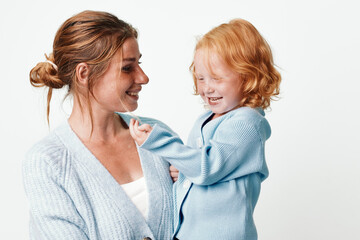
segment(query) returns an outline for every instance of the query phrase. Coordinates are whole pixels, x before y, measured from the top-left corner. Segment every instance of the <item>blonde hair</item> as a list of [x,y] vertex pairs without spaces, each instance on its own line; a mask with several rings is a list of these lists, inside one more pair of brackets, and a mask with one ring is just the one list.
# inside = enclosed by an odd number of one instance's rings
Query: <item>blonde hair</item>
[[[241,19],[234,19],[228,23],[222,24],[214,28],[200,38],[196,45],[195,50],[201,49],[206,51],[205,54],[215,53],[234,71],[240,74],[242,83],[241,92],[241,99],[239,105],[241,107],[246,106],[254,108],[259,107],[266,110],[270,105],[270,101],[274,99],[279,94],[280,88],[281,76],[274,66],[272,53],[270,47],[266,41],[252,24],[245,20]],[[195,95],[198,95],[198,89],[196,79],[194,61],[189,68],[193,75]]]
[[49,124],[50,104],[53,89],[58,89],[67,86],[69,91],[65,98],[71,93],[76,97],[80,104],[81,112],[83,109],[79,96],[80,86],[76,78],[76,66],[80,63],[85,63],[89,66],[90,72],[88,76],[88,81],[86,99],[92,124],[92,111],[89,96],[93,94],[93,87],[97,79],[104,74],[109,65],[112,58],[115,54],[122,46],[125,40],[132,37],[137,38],[138,34],[135,28],[110,13],[98,11],[83,11],[66,20],[57,31],[53,44],[53,52],[48,56],[44,54],[47,61],[38,63],[30,72],[30,83],[35,87],[48,87],[47,102],[47,120]]

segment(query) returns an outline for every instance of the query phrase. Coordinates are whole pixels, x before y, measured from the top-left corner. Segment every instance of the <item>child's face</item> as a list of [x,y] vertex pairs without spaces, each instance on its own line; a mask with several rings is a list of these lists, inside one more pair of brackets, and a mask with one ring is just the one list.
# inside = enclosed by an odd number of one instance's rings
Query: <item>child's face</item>
[[208,55],[209,59],[205,59],[206,55],[202,49],[198,49],[195,54],[194,61],[195,70],[198,92],[206,104],[208,104],[213,113],[215,113],[214,119],[238,107],[241,97],[240,91],[241,83],[240,74],[234,71],[215,53],[211,53]]

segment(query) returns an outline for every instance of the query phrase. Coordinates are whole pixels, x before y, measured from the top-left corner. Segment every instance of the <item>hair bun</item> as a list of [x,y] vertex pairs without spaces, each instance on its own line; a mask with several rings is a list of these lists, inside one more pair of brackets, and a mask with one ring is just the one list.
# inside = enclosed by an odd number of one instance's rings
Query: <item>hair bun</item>
[[[59,79],[57,66],[45,55],[47,59],[45,62],[39,62],[30,72],[30,83],[35,87],[41,87],[46,86],[52,88],[58,89],[64,87],[65,83]],[[51,59],[51,54],[50,57]]]

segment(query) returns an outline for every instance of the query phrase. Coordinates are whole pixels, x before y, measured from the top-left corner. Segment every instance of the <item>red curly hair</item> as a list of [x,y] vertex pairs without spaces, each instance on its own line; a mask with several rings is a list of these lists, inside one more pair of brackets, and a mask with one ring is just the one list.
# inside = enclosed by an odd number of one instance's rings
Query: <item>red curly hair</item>
[[[281,76],[279,72],[275,69],[272,53],[270,47],[266,41],[252,24],[245,20],[241,19],[234,19],[228,23],[222,24],[214,28],[204,35],[197,43],[195,51],[199,49],[206,50],[208,55],[214,53],[218,55],[232,70],[240,74],[242,83],[241,94],[241,99],[239,104],[240,108],[245,106],[255,108],[259,107],[266,110],[270,105],[270,101],[275,99],[276,96],[279,95]],[[195,95],[198,95],[197,81],[196,81],[194,61],[189,68],[193,75]]]

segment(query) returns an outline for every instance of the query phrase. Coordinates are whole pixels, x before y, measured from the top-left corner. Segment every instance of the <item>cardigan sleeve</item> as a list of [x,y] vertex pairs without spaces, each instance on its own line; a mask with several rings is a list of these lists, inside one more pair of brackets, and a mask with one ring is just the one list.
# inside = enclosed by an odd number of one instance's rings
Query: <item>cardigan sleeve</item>
[[268,175],[267,169],[264,156],[264,142],[255,124],[239,121],[235,118],[230,118],[218,127],[217,131],[212,139],[200,149],[191,147],[184,145],[180,138],[171,134],[170,132],[160,126],[155,125],[147,140],[140,147],[149,150],[162,157],[173,165],[192,182],[199,185],[210,185],[222,181],[226,181],[244,176],[253,173],[260,173],[263,180]]
[[[83,220],[79,214],[70,196],[67,194],[65,186],[65,175],[61,167],[51,162],[60,155],[32,151],[26,157],[23,163],[23,176],[25,191],[29,200],[30,214],[30,239],[44,239],[61,240],[65,239],[74,240],[84,240],[88,238],[85,232],[86,226]],[[60,156],[63,158],[67,156]]]

